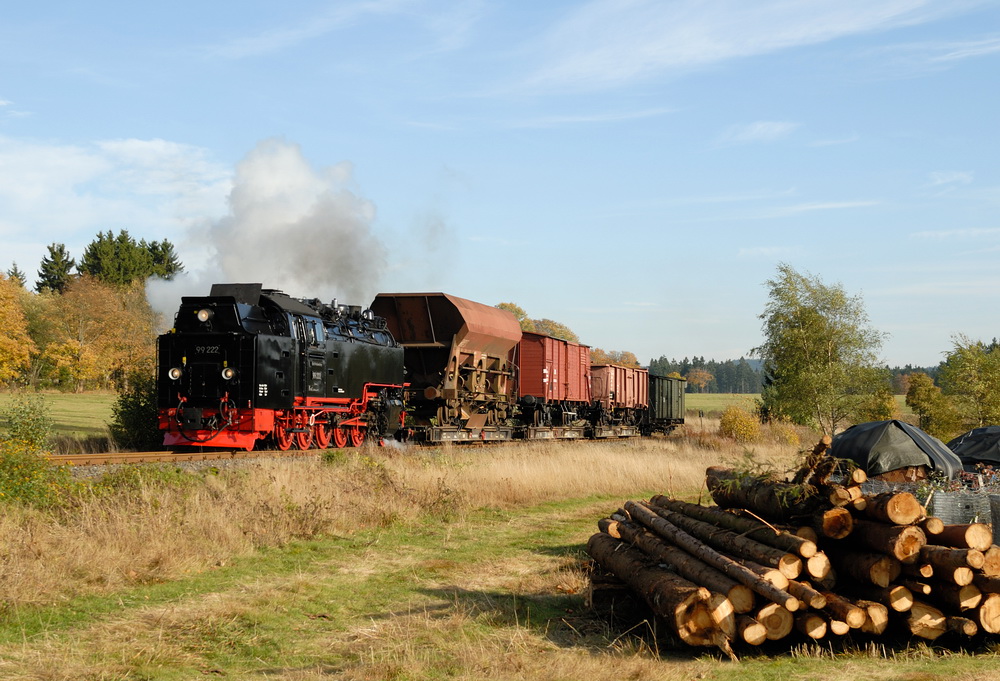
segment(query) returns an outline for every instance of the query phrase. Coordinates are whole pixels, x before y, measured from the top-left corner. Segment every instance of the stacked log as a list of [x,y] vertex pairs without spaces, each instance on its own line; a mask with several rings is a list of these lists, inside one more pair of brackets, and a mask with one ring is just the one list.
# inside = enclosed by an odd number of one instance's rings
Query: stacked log
[[[914,495],[901,491],[872,495],[860,493],[863,473],[848,470],[824,457],[819,445],[811,457],[811,470],[797,473],[792,482],[758,478],[711,466],[705,475],[716,506],[703,506],[663,496],[631,501],[597,524],[600,532],[592,537],[587,549],[603,575],[619,579],[655,613],[681,642],[696,646],[717,646],[729,652],[731,644],[757,646],[767,641],[883,636],[895,632],[933,641],[944,635],[955,640],[1000,632],[1000,547],[993,546],[991,528],[982,524],[946,525],[929,516]],[[598,579],[592,589],[604,588]]]

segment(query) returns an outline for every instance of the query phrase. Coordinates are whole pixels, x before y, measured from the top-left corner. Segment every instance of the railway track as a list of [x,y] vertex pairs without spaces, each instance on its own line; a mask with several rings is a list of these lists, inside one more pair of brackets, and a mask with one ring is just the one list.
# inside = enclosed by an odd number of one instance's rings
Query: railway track
[[231,450],[179,452],[161,451],[106,453],[60,455],[50,455],[49,459],[53,464],[75,466],[148,463],[163,462],[180,462],[263,458],[315,456],[321,450],[257,451]]

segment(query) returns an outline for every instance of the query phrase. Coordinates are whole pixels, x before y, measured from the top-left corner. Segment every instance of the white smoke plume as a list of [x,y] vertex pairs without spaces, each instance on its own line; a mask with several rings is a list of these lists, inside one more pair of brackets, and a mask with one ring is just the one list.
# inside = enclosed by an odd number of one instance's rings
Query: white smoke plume
[[213,282],[263,283],[266,288],[277,288],[294,297],[317,297],[327,302],[336,296],[341,303],[367,305],[376,293],[378,282],[386,267],[387,249],[373,231],[374,205],[353,191],[352,166],[347,162],[316,170],[306,161],[297,145],[274,139],[263,141],[237,165],[227,215],[186,238],[188,243],[201,243],[208,251],[203,259],[207,264],[199,271],[186,272],[170,282],[149,280],[147,296],[169,325],[183,295],[208,295]]

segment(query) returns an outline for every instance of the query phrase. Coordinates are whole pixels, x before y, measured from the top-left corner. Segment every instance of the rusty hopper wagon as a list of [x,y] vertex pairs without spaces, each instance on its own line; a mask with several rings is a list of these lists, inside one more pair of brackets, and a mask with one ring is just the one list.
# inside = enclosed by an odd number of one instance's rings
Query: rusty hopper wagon
[[425,441],[499,440],[513,439],[514,429],[506,423],[512,415],[513,399],[513,374],[510,358],[521,336],[521,329],[515,317],[506,311],[443,293],[383,293],[377,295],[372,305],[373,313],[384,318],[393,337],[403,346],[406,375],[408,412],[418,437]]

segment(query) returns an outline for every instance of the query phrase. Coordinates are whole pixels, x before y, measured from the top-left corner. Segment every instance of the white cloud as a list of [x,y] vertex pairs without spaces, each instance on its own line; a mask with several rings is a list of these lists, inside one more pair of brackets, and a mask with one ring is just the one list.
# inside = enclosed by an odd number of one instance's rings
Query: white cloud
[[0,212],[4,217],[0,230],[5,242],[5,255],[31,274],[44,253],[45,245],[55,242],[64,243],[75,256],[100,231],[126,229],[136,238],[168,239],[176,244],[185,227],[195,221],[218,215],[225,209],[225,197],[231,183],[231,170],[211,161],[203,149],[157,140],[109,140],[90,145],[58,145],[0,137]]
[[946,171],[944,172],[933,172],[929,174],[929,185],[936,187],[947,185],[961,185],[972,184],[974,177],[974,173],[970,171]]
[[363,0],[351,3],[333,3],[327,12],[312,16],[296,24],[268,29],[257,34],[235,39],[209,48],[210,53],[230,59],[240,59],[278,52],[318,38],[334,31],[351,25],[369,15],[379,15],[399,12],[412,3],[412,0]]
[[879,205],[878,201],[865,200],[863,201],[821,202],[816,202],[804,203],[776,208],[772,211],[768,212],[764,217],[782,217],[810,212],[859,208]]
[[809,2],[789,2],[785,0],[678,0],[668,3],[651,0],[592,0],[570,14],[548,34],[536,50],[543,65],[528,78],[527,86],[539,88],[559,87],[592,90],[618,86],[671,71],[700,67],[729,59],[771,53],[779,50],[830,41],[841,37],[924,22],[966,9],[970,3],[939,0],[813,0]]
[[8,106],[12,104],[13,103],[7,100],[0,99],[0,107],[4,107]]
[[758,121],[747,125],[732,126],[721,134],[716,141],[716,146],[729,146],[756,143],[769,143],[785,137],[799,127],[798,123],[778,121]]
[[1000,228],[969,228],[965,229],[945,230],[931,230],[916,232],[909,234],[913,238],[931,240],[949,241],[958,240],[975,240],[1000,238]]

